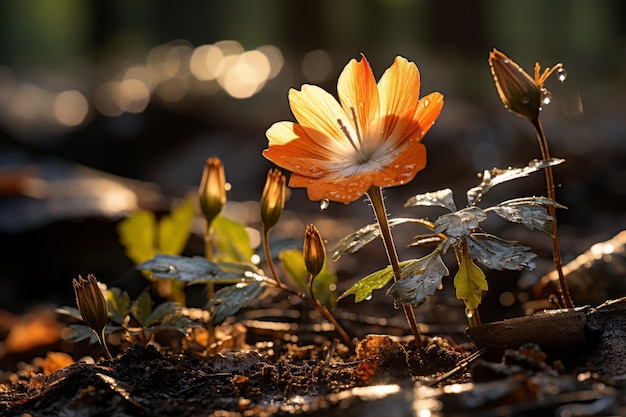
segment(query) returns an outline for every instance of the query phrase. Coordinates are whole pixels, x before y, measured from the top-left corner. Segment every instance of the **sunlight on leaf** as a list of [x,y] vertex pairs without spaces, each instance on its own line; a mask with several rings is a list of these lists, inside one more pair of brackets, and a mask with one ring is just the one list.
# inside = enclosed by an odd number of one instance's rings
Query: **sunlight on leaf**
[[[332,261],[337,261],[346,253],[354,254],[363,247],[377,238],[381,235],[379,224],[375,223],[363,227],[355,232],[348,235],[341,239],[330,252]],[[422,219],[404,218],[393,218],[388,221],[390,227],[405,223],[412,223],[423,224],[426,222]]]
[[454,285],[456,289],[456,298],[463,300],[467,308],[471,310],[475,309],[480,305],[482,297],[482,292],[488,290],[488,285],[483,272],[480,268],[475,265],[466,254],[462,259],[457,273],[454,278]]
[[337,298],[340,300],[351,294],[355,294],[355,303],[357,303],[367,299],[372,296],[372,291],[382,288],[393,278],[393,271],[390,265],[386,268],[373,273],[361,279]]
[[106,295],[108,305],[109,315],[111,320],[119,324],[124,323],[125,317],[129,314],[131,302],[130,297],[126,292],[118,288],[109,288]]
[[155,307],[145,319],[145,326],[151,326],[159,322],[162,322],[166,316],[176,313],[180,310],[179,304],[175,302],[163,302]]
[[479,223],[487,219],[487,216],[481,208],[474,206],[468,207],[455,212],[442,215],[434,222],[434,233],[443,233],[449,236],[461,238],[468,236],[472,230],[478,227]]
[[546,161],[540,160],[534,160],[529,162],[528,166],[521,168],[516,168],[500,169],[496,168],[489,170],[485,170],[482,175],[482,182],[477,186],[467,191],[467,198],[469,207],[477,204],[488,191],[495,186],[508,181],[528,176],[530,174],[544,168],[554,166],[565,162],[565,159],[552,158]]
[[387,294],[392,296],[397,304],[405,304],[419,306],[425,302],[427,296],[434,294],[441,284],[443,276],[447,276],[449,272],[437,250],[422,258],[416,260],[406,261],[402,263],[400,272],[403,279],[394,282],[387,292]]
[[194,214],[194,207],[191,198],[187,198],[179,205],[172,210],[170,214],[159,221],[157,229],[158,233],[158,237],[156,253],[175,255],[181,254],[185,247],[189,237],[191,224]]
[[551,200],[540,197],[530,197],[505,201],[484,211],[493,211],[498,215],[509,221],[522,224],[532,230],[539,230],[551,234],[553,229],[553,217],[549,215],[544,205],[551,205],[560,208],[565,208],[565,207]]
[[249,283],[242,283],[228,286],[217,291],[212,299],[207,304],[204,308],[208,309],[212,306],[216,306],[212,319],[214,324],[221,324],[227,318],[234,315],[241,309],[246,307],[254,300],[260,297],[267,287],[267,283],[256,281]]
[[[290,277],[300,290],[305,294],[308,290],[309,273],[306,268],[302,252],[298,250],[293,249],[283,251],[279,257],[282,266],[284,270]],[[335,287],[337,280],[337,276],[328,269],[327,261],[324,265],[321,271],[314,280],[313,289],[316,299],[324,305],[332,309],[335,307],[336,301],[335,293],[331,289]]]
[[519,245],[517,242],[504,240],[496,236],[484,233],[473,233],[467,241],[470,257],[488,268],[499,270],[506,269],[511,270],[534,269],[535,265],[532,261],[537,255],[531,252],[529,247]]
[[200,283],[235,283],[245,281],[255,281],[261,278],[257,276],[247,267],[231,271],[224,271],[218,264],[208,261],[206,258],[198,256],[193,257],[162,255],[157,255],[152,259],[144,262],[136,268],[151,272],[154,278],[163,279],[173,279],[191,284]]
[[127,256],[136,264],[143,262],[153,257],[156,252],[155,246],[156,242],[156,219],[154,213],[147,211],[138,211],[122,221],[118,224],[117,229],[120,239],[120,241],[125,248]]
[[249,238],[244,225],[220,215],[213,220],[212,227],[214,231],[214,238],[213,242],[218,252],[217,259],[224,262],[250,262],[254,251],[250,246]]
[[79,324],[72,324],[68,326],[72,331],[72,333],[66,336],[66,340],[71,340],[74,342],[79,342],[84,340],[88,340],[90,344],[94,344],[98,343],[98,338],[95,332],[89,327],[85,325]]
[[438,206],[446,208],[450,211],[453,212],[457,210],[453,197],[453,193],[451,189],[444,189],[438,191],[415,195],[405,202],[404,207],[419,206]]

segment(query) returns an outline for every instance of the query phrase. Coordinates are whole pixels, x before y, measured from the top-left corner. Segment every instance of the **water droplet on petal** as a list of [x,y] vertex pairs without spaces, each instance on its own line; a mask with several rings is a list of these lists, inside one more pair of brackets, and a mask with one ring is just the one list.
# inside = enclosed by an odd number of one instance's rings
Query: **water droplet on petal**
[[372,299],[372,294],[369,295],[363,300],[368,301]]
[[321,210],[325,210],[329,207],[330,203],[330,200],[326,198],[325,198],[320,201],[320,208]]
[[568,74],[565,68],[560,68],[557,72],[557,78],[560,80],[558,81],[564,82],[567,78]]

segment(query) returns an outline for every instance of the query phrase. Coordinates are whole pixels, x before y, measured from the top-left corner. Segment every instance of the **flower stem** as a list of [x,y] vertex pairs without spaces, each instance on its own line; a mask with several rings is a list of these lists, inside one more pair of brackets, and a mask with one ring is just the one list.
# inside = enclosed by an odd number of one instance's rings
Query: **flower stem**
[[[551,232],[553,251],[553,258],[557,272],[559,281],[559,290],[561,301],[566,308],[573,308],[574,306],[567,283],[562,270],[562,261],[558,237],[556,214],[556,209],[551,204],[548,208],[548,212],[552,219],[552,234]],[[541,123],[539,117],[532,121],[536,132],[543,160],[546,161],[550,159],[550,155],[547,140]],[[545,173],[548,197],[551,201],[556,201],[555,192],[555,186],[553,176],[552,167],[545,167]]]
[[283,288],[284,286],[278,274],[275,266],[273,260],[270,249],[269,238],[269,230],[262,224],[262,235],[263,239],[262,240],[263,248],[266,260],[271,272],[272,276],[277,283],[280,288]]
[[[399,262],[395,246],[391,232],[385,207],[381,187],[372,185],[367,192],[367,194],[372,204],[373,210],[381,231],[383,241],[387,256],[394,273],[394,280],[396,281],[401,279]],[[423,341],[412,306],[403,303],[403,308],[406,318],[416,342],[419,348],[423,345]]]
[[321,314],[334,326],[335,330],[344,341],[345,344],[351,348],[353,348],[354,344],[348,334],[338,322],[335,318],[325,306],[317,300],[313,290],[313,285],[314,277],[310,276],[308,288],[311,299],[312,304],[316,309]]
[[108,348],[106,341],[105,329],[102,329],[102,332],[98,336],[100,343],[104,350],[106,356],[109,360],[113,358]]

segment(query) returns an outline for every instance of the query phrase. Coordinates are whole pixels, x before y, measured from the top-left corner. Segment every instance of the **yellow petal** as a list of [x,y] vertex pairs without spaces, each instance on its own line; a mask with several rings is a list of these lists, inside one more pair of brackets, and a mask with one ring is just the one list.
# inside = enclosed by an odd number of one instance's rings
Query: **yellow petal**
[[305,130],[312,140],[325,148],[341,152],[349,151],[352,147],[341,128],[341,124],[343,123],[353,138],[357,138],[355,132],[341,107],[335,98],[324,90],[319,87],[311,85],[303,85],[300,91],[294,89],[290,90],[289,95],[290,106],[295,117],[299,123]]
[[384,124],[383,131],[383,136],[391,138],[399,138],[407,128],[416,112],[419,102],[420,80],[420,75],[416,65],[402,57],[396,57],[392,66],[385,71],[378,84],[378,88],[380,99],[380,115],[383,119]]
[[[371,123],[377,121],[377,117],[379,108],[379,101],[377,85],[371,68],[366,58],[362,54],[362,59],[358,62],[353,58],[346,66],[339,77],[337,88],[339,99],[345,113],[349,115],[350,119],[358,128],[362,139],[367,137],[370,129],[377,129],[376,125],[371,125]],[[357,123],[353,120],[356,113]],[[378,137],[380,132],[374,132]]]

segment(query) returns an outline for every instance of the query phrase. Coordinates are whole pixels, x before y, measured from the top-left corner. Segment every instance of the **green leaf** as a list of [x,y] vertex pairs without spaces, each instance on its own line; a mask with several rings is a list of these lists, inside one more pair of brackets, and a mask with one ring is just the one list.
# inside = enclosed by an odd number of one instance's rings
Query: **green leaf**
[[454,278],[454,285],[456,289],[456,298],[463,300],[467,308],[471,310],[475,309],[480,305],[482,297],[482,292],[488,290],[488,285],[483,272],[480,268],[475,265],[469,257],[466,254],[462,259],[457,273]]
[[416,195],[410,198],[405,202],[404,207],[419,206],[438,206],[446,208],[452,212],[457,211],[456,206],[454,202],[452,189],[444,189],[438,191],[421,194]]
[[546,161],[536,160],[530,161],[527,167],[521,168],[516,168],[500,169],[496,168],[489,170],[483,172],[481,184],[467,191],[468,206],[473,206],[478,203],[487,192],[496,185],[515,179],[525,177],[532,173],[544,168],[554,166],[565,162],[565,160],[556,158],[552,158]]
[[445,214],[438,217],[434,224],[434,233],[443,233],[451,237],[462,238],[469,236],[469,235],[473,229],[478,228],[479,223],[487,219],[487,216],[483,210],[475,206],[471,206],[452,213]]
[[252,271],[250,267],[238,265],[238,269],[230,271],[224,271],[218,264],[208,261],[205,257],[196,256],[192,257],[165,255],[157,255],[152,259],[144,262],[136,267],[139,269],[149,271],[155,279],[172,279],[190,284],[203,283],[218,283],[225,284],[258,280],[259,276]]
[[391,266],[386,267],[386,268],[373,273],[361,279],[337,298],[340,300],[351,294],[355,294],[355,303],[357,303],[367,299],[371,296],[372,291],[382,288],[393,278],[393,271]]
[[147,211],[138,211],[120,222],[117,227],[120,241],[125,248],[126,254],[136,265],[151,258],[155,255],[156,251],[155,245],[156,241],[156,221],[154,213]]
[[443,276],[447,276],[449,272],[437,250],[420,259],[402,262],[400,272],[402,279],[393,283],[387,292],[387,294],[392,296],[396,304],[406,304],[418,306],[425,302],[427,296],[434,294],[441,284]]
[[55,309],[56,313],[71,317],[71,318],[82,321],[82,316],[80,312],[77,308],[68,306],[64,306]]
[[229,219],[223,216],[217,216],[212,223],[212,227],[214,232],[213,236],[214,238],[213,242],[218,252],[218,259],[223,262],[250,262],[255,251],[250,246],[248,235],[243,224]]
[[257,281],[249,283],[240,283],[223,288],[216,292],[213,298],[207,304],[205,308],[209,308],[212,306],[217,306],[213,312],[213,323],[220,324],[227,318],[235,314],[241,309],[246,307],[263,293],[267,287],[266,282]]
[[193,322],[190,318],[178,311],[178,312],[167,315],[162,318],[158,324],[152,326],[146,330],[147,337],[148,336],[153,333],[157,333],[164,330],[174,330],[186,336],[189,332],[189,329],[193,328],[200,327],[200,325]]
[[[179,205],[173,209],[169,215],[162,218],[158,224],[158,236],[156,253],[175,255],[181,254],[185,247],[190,234],[191,223],[194,215],[194,206],[191,198],[187,198]],[[150,258],[142,259],[143,261]]]
[[144,290],[135,301],[131,307],[131,311],[133,315],[142,326],[147,326],[147,319],[150,314],[152,310],[152,300],[148,292]]
[[493,211],[499,216],[509,221],[522,224],[532,230],[539,230],[551,234],[553,230],[553,217],[548,214],[545,205],[551,205],[560,208],[565,207],[551,200],[540,197],[529,197],[505,201],[484,211]]
[[109,316],[114,323],[123,324],[130,311],[131,300],[129,294],[118,288],[109,288],[106,295],[108,308],[109,312]]
[[[378,223],[372,223],[346,236],[339,241],[331,251],[331,258],[333,261],[337,261],[346,253],[354,253],[381,235],[380,229]],[[406,218],[393,218],[388,221],[390,227],[405,223],[414,223],[423,224],[424,220],[420,219]]]
[[496,236],[484,233],[473,233],[467,241],[470,257],[488,268],[499,270],[506,269],[511,270],[534,269],[535,265],[532,261],[537,255],[529,251],[529,247],[519,245],[517,242],[504,240]]

